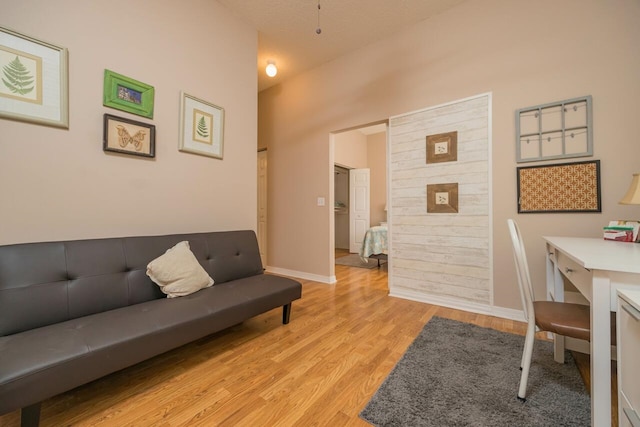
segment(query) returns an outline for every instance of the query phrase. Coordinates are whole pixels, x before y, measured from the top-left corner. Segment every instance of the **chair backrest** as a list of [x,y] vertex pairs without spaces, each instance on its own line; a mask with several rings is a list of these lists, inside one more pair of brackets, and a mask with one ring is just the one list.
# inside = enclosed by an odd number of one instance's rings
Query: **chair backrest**
[[534,320],[534,313],[533,308],[534,294],[529,272],[525,249],[524,246],[519,228],[516,222],[509,218],[507,221],[512,243],[515,263],[520,291],[525,317],[528,322],[531,314],[531,320]]

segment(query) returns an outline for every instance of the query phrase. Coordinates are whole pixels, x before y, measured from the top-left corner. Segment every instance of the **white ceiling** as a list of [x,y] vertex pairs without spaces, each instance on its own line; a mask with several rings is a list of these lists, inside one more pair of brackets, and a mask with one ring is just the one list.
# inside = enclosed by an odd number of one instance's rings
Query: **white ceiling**
[[[320,0],[320,27],[322,31],[320,35],[315,33],[318,26],[318,0],[217,0],[235,14],[258,30],[258,92],[305,71],[330,61],[344,54],[400,31],[404,27],[425,20],[468,0]],[[275,60],[279,73],[273,78],[267,77],[264,71],[268,60]]]

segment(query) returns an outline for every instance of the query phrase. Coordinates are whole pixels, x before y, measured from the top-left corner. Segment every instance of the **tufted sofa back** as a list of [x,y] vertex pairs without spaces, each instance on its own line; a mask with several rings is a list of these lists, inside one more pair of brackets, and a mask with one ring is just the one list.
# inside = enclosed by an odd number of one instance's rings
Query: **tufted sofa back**
[[21,244],[0,246],[0,337],[84,316],[165,297],[158,287],[146,275],[146,265],[180,241],[187,240],[197,259],[217,284],[263,273],[257,241],[252,230],[157,236],[133,237]]

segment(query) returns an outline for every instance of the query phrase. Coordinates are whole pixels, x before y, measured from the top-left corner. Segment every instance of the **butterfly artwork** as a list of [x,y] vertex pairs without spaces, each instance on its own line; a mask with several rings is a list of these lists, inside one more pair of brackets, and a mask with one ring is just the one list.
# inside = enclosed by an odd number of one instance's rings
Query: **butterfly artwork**
[[155,125],[140,122],[108,114],[104,114],[104,131],[103,150],[117,153],[148,157],[155,157]]
[[136,151],[140,151],[143,147],[143,143],[146,133],[144,130],[140,130],[132,136],[125,127],[121,125],[117,125],[116,127],[118,134],[118,139],[119,145],[123,148],[127,147],[130,144],[132,144]]

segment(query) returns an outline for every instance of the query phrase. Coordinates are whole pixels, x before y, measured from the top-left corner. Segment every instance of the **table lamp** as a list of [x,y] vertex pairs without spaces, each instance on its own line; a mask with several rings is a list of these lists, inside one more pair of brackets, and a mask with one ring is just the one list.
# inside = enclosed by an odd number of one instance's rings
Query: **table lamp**
[[623,198],[619,203],[621,204],[634,205],[640,205],[640,173],[634,173],[633,176],[632,182],[626,194]]

